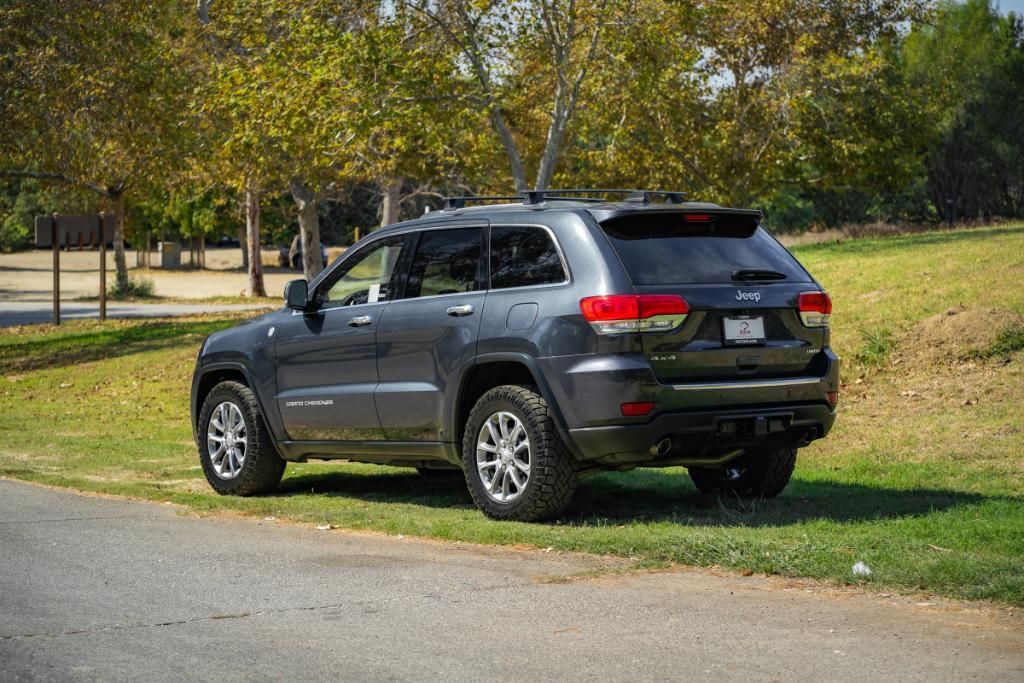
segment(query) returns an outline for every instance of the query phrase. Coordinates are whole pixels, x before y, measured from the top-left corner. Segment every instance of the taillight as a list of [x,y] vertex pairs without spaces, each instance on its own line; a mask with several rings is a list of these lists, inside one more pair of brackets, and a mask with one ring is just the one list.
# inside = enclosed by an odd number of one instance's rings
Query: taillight
[[580,309],[583,315],[599,334],[614,334],[636,332],[662,332],[674,329],[683,323],[689,311],[689,306],[683,297],[676,295],[648,295],[608,295],[583,298],[580,302]]
[[799,294],[798,301],[798,307],[802,323],[808,327],[828,327],[833,303],[825,292],[804,292]]

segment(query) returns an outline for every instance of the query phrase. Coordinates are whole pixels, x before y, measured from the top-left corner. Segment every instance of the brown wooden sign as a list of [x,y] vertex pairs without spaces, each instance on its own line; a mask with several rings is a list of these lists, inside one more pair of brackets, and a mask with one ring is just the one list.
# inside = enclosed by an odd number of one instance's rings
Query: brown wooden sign
[[[113,240],[115,216],[111,213],[101,214],[104,218],[102,224],[102,236],[100,227],[97,222],[97,214],[83,215],[59,215],[58,224],[60,245],[68,251],[98,248],[101,239],[108,244]],[[40,247],[52,247],[52,216],[37,216],[35,220],[35,246]]]
[[65,215],[37,216],[35,220],[35,246],[52,247],[53,257],[53,321],[55,325],[60,325],[60,251],[63,246],[68,252],[73,249],[96,248],[99,252],[99,317],[101,321],[106,320],[106,246],[113,238],[115,216],[111,213],[86,215]]

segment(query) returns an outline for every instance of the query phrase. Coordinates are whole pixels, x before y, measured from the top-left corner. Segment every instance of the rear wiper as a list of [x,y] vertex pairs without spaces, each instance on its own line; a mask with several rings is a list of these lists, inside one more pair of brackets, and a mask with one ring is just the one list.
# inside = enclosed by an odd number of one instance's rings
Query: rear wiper
[[767,280],[786,279],[787,277],[784,273],[777,271],[766,269],[758,269],[751,268],[747,269],[740,269],[733,272],[731,276],[732,280],[742,281],[757,280]]

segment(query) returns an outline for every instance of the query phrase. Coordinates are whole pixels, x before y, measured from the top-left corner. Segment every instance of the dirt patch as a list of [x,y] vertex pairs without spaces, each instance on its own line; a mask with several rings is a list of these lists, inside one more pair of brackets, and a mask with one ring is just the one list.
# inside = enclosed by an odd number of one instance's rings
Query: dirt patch
[[968,307],[960,306],[922,320],[898,338],[893,364],[910,368],[963,362],[991,348],[997,341],[1001,332],[1010,327],[1024,325],[1024,317],[1007,309],[984,307]]

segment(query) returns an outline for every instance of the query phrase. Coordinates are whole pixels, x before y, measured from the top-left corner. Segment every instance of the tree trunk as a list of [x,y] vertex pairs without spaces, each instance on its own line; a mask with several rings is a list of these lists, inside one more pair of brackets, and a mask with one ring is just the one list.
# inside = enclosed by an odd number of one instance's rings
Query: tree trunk
[[252,297],[267,297],[264,284],[261,259],[260,220],[259,191],[250,187],[246,189],[246,227],[248,247],[248,268],[249,280],[248,295]]
[[527,190],[526,176],[518,148],[512,133],[509,129],[502,113],[498,108],[494,106],[491,110],[489,117],[493,127],[499,135],[509,161],[516,191],[521,192]]
[[246,235],[246,227],[239,228],[238,236],[239,240],[242,257],[242,268],[244,271],[248,271],[249,263],[247,242]]
[[115,225],[113,239],[116,276],[115,285],[116,289],[121,292],[127,292],[129,285],[128,269],[126,261],[124,233],[125,209],[123,195],[119,194],[115,200]]
[[401,190],[402,184],[400,180],[389,179],[381,183],[383,192],[381,227],[382,227],[398,222],[400,213]]
[[308,281],[312,281],[323,269],[323,262],[321,256],[320,229],[318,209],[319,199],[300,178],[293,178],[290,183],[290,190],[298,211],[304,275]]

